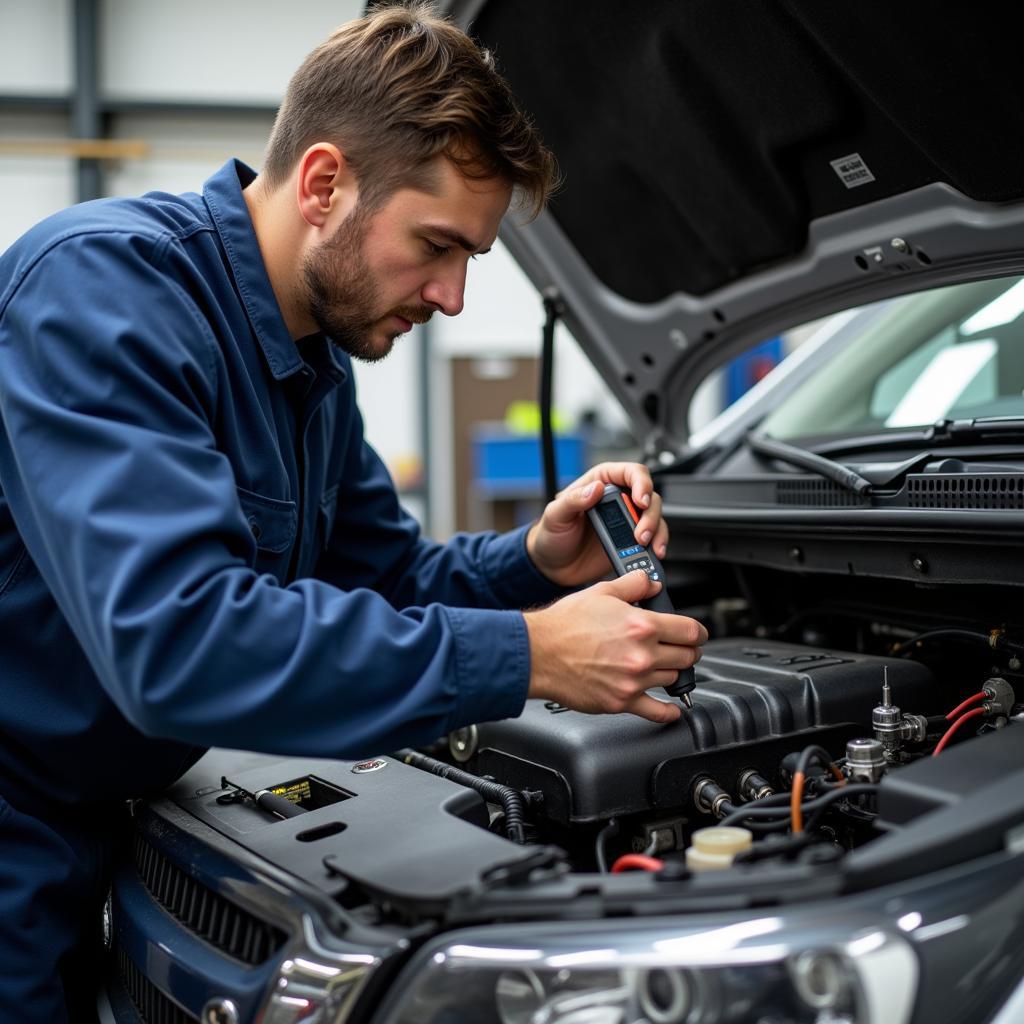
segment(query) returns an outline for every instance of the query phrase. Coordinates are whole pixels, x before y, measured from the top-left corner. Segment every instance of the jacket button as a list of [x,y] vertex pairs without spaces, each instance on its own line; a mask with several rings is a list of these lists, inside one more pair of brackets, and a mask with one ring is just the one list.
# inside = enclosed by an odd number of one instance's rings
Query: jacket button
[[250,515],[247,519],[248,524],[255,540],[259,540],[262,532],[261,528],[255,516],[256,515]]

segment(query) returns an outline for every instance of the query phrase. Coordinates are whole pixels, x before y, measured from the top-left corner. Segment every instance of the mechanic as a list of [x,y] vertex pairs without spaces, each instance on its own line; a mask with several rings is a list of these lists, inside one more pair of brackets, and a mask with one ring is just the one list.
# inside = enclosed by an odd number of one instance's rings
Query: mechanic
[[98,201],[60,212],[28,232],[0,260],[0,896],[0,1021],[90,1020],[96,940],[109,860],[129,800],[164,788],[213,745],[292,755],[358,758],[428,741],[468,723],[518,715],[528,695],[589,712],[632,712],[656,721],[674,721],[680,710],[645,693],[695,662],[707,633],[692,619],[640,610],[631,603],[657,592],[642,571],[587,587],[609,570],[584,516],[609,481],[624,486],[643,511],[637,538],[663,555],[668,534],[649,472],[637,464],[601,464],[554,498],[534,525],[509,534],[459,535],[443,546],[424,540],[401,507],[381,461],[364,440],[349,359],[381,359],[413,324],[461,311],[468,260],[489,250],[511,201],[536,213],[551,191],[555,164],[484,52],[425,5],[383,8],[338,30],[306,59],[288,87],[260,174],[232,160],[196,194]]

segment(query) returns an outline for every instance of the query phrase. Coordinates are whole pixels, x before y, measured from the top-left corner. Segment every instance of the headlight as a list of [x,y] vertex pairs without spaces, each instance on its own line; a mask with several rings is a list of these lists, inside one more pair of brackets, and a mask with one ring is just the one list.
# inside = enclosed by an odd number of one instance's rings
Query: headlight
[[[371,974],[379,965],[379,959],[368,953],[344,952],[326,949],[318,940],[310,917],[303,916],[303,943],[297,945],[282,962],[266,1003],[256,1018],[264,1024],[343,1024],[360,992]],[[207,1004],[202,1017],[202,1021],[220,1019],[206,1014],[211,1004]]]
[[483,929],[454,934],[424,949],[396,988],[400,993],[384,1017],[387,1024],[668,1024],[902,1024],[909,1019],[917,984],[918,962],[908,943],[897,932],[867,920],[793,922],[779,917],[766,917],[707,927],[672,927],[648,921],[642,930],[632,923],[598,922],[590,926]]

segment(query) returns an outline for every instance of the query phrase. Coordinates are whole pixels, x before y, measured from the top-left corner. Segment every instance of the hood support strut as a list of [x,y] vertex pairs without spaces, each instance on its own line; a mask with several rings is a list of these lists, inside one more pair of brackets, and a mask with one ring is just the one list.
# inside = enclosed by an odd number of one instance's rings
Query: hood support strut
[[558,488],[558,481],[554,440],[552,404],[554,360],[554,338],[555,328],[564,308],[555,290],[547,289],[543,297],[545,321],[543,326],[540,367],[540,389],[539,398],[541,451],[543,468],[545,501],[550,502],[554,498]]

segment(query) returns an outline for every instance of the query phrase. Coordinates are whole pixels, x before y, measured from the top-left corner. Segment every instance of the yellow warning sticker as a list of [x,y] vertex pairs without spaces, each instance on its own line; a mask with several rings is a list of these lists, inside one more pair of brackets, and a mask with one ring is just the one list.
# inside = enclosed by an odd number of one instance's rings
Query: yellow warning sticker
[[272,787],[269,791],[276,795],[281,796],[296,804],[307,802],[311,799],[311,790],[309,778],[302,778]]

